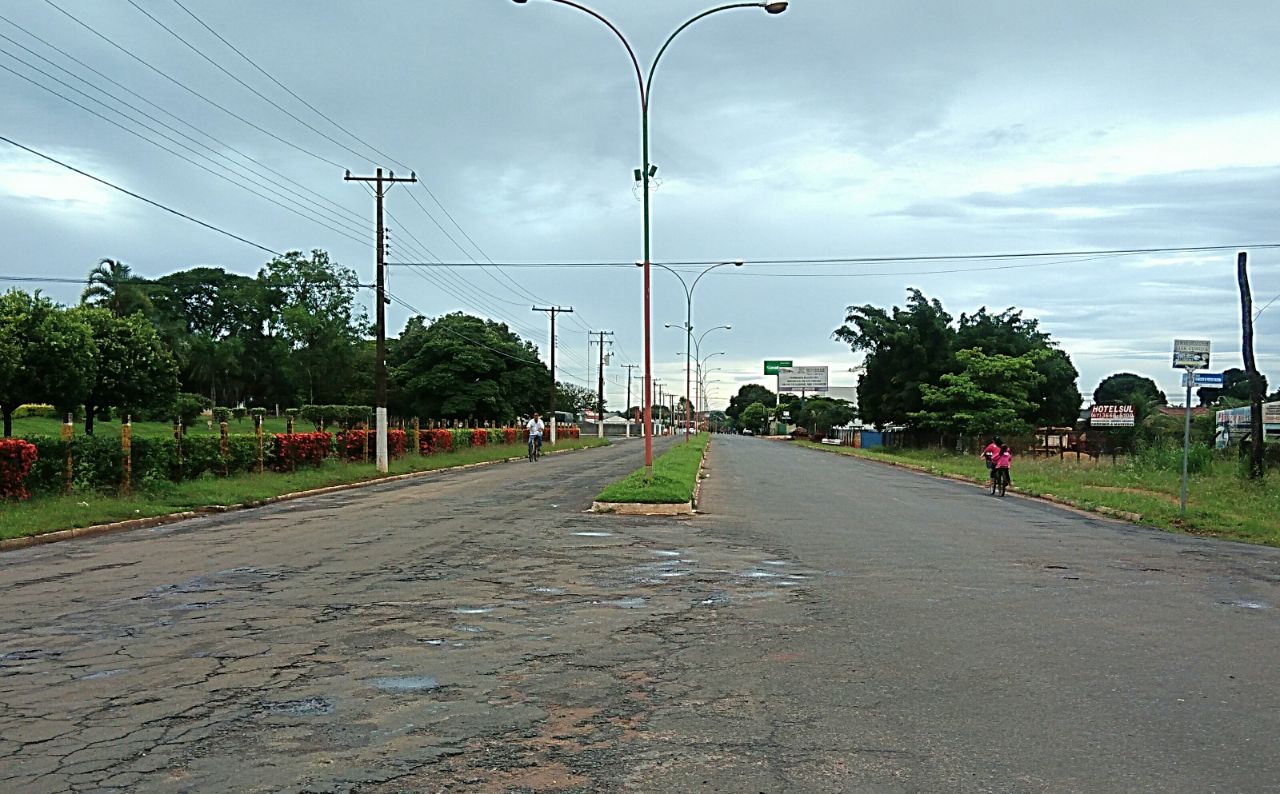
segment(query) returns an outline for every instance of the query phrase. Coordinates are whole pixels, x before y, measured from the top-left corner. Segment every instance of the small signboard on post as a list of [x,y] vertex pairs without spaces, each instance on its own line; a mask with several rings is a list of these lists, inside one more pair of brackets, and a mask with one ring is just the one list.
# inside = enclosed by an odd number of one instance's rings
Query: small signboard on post
[[1172,367],[1176,369],[1208,369],[1210,361],[1210,340],[1197,340],[1175,339],[1174,344]]
[[1090,427],[1133,427],[1135,423],[1135,410],[1133,405],[1093,405],[1090,410]]
[[764,375],[778,375],[781,368],[788,368],[793,366],[793,360],[764,360]]
[[828,390],[828,366],[802,366],[800,367],[780,367],[778,373],[779,380],[778,387],[780,392],[824,392]]
[[[1224,373],[1192,372],[1184,372],[1182,385],[1184,388],[1189,384],[1195,387],[1224,388],[1225,384]],[[1190,376],[1191,380],[1187,381]]]

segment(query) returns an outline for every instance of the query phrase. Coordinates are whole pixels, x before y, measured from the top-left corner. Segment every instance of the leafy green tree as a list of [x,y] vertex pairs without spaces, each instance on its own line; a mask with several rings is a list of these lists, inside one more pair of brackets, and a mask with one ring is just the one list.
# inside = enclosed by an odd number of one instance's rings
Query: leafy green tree
[[1042,350],[1030,352],[1021,356],[988,355],[976,349],[960,350],[955,356],[962,367],[961,372],[942,375],[940,387],[924,383],[921,388],[925,409],[911,414],[909,419],[923,427],[971,438],[997,434],[1011,435],[1029,432],[1034,425],[1037,406],[1029,397],[1045,378],[1036,369],[1037,359],[1049,354]]
[[849,344],[853,351],[866,353],[864,374],[859,378],[857,389],[859,412],[864,420],[879,426],[907,421],[910,415],[924,409],[922,386],[941,383],[941,376],[954,369],[952,318],[937,299],[929,301],[919,289],[910,289],[906,309],[894,306],[890,312],[872,305],[848,306],[844,325],[833,332],[836,338]]
[[855,407],[846,401],[827,397],[813,397],[805,400],[796,423],[807,429],[811,436],[826,436],[833,428],[848,424],[855,415]]
[[1150,378],[1131,373],[1116,373],[1103,379],[1093,393],[1094,404],[1130,404],[1136,392],[1144,400],[1158,406],[1167,405],[1167,397]]
[[757,402],[767,408],[776,406],[778,401],[777,397],[772,391],[761,385],[748,383],[742,386],[734,396],[730,398],[729,404],[725,412],[738,426],[745,427],[740,420],[741,415],[746,408]]
[[330,260],[328,253],[317,249],[308,258],[298,251],[291,251],[270,261],[258,274],[266,294],[268,332],[287,341],[289,352],[285,367],[290,371],[301,403],[345,403],[351,380],[349,353],[368,326],[367,315],[355,304],[358,281],[354,272]]
[[72,410],[81,404],[96,373],[97,350],[91,328],[80,315],[57,305],[41,295],[12,290],[0,297],[0,411],[3,415],[4,437],[12,436],[12,412],[23,403],[52,403],[62,411]]
[[558,411],[568,412],[580,415],[584,410],[589,408],[594,409],[597,401],[597,392],[587,387],[561,381],[557,381],[556,390],[556,407]]
[[1083,400],[1077,386],[1078,372],[1066,354],[1055,345],[1049,334],[1040,330],[1037,320],[1024,318],[1022,311],[1010,308],[998,314],[991,314],[984,306],[972,315],[962,314],[957,324],[954,345],[956,350],[977,349],[988,355],[1021,356],[1041,349],[1050,353],[1037,359],[1036,369],[1044,378],[1029,397],[1039,406],[1032,420],[1035,424],[1052,426],[1073,425],[1077,420]]
[[768,419],[769,413],[765,405],[761,402],[753,402],[742,410],[738,420],[738,425],[744,429],[748,429],[758,433],[763,429]]
[[394,348],[394,357],[389,357],[389,375],[403,401],[397,408],[404,414],[430,418],[493,420],[503,421],[538,410],[545,410],[551,381],[549,369],[539,360],[537,348],[509,330],[507,325],[459,313],[442,316],[429,324],[423,317],[412,317]]
[[97,352],[96,365],[84,400],[85,412],[85,434],[93,435],[95,417],[101,409],[108,406],[118,407],[123,414],[139,414],[144,410],[159,408],[172,404],[178,392],[177,366],[152,324],[140,314],[119,317],[104,309],[82,308],[75,311],[89,325]]
[[[1250,386],[1247,373],[1242,368],[1228,368],[1223,373],[1224,385],[1222,389],[1207,387],[1202,387],[1197,390],[1197,395],[1201,405],[1208,405],[1216,403],[1223,399],[1249,402],[1250,398]],[[1266,376],[1262,376],[1264,394],[1267,387]]]
[[81,295],[81,305],[106,308],[116,317],[123,317],[136,312],[146,312],[150,310],[151,304],[145,284],[145,280],[136,277],[129,266],[117,260],[103,258],[89,274],[87,280],[88,285]]

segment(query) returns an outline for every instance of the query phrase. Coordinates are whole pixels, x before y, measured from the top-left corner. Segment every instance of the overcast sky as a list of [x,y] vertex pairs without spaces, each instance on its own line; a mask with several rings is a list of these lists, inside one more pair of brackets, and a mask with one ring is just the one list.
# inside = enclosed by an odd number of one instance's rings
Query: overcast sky
[[[1016,306],[1037,319],[1073,358],[1086,396],[1107,373],[1132,370],[1153,378],[1176,400],[1178,378],[1169,361],[1174,337],[1211,339],[1215,371],[1242,364],[1234,252],[807,265],[794,260],[1247,245],[1280,242],[1280,13],[1273,2],[1000,2],[795,0],[782,16],[748,8],[716,14],[687,29],[669,48],[654,79],[650,152],[660,180],[653,197],[653,260],[659,262],[747,260],[705,276],[694,293],[695,334],[725,324],[702,341],[718,405],[745,382],[773,383],[760,372],[766,357],[831,367],[833,385],[853,385],[858,357],[831,337],[850,304],[901,305],[910,286],[942,301],[951,314]],[[635,73],[618,39],[589,15],[549,0],[422,0],[372,3],[218,0],[52,0],[83,25],[44,0],[0,2],[0,134],[275,251],[322,248],[372,282],[373,198],[342,173],[415,169],[422,184],[388,193],[393,262],[616,263],[604,268],[393,268],[389,285],[399,300],[430,316],[459,309],[504,321],[548,352],[547,318],[531,305],[573,306],[558,325],[561,379],[587,380],[587,330],[614,331],[608,393],[614,407],[625,400],[626,363],[643,364],[640,270],[641,206],[632,173],[640,159],[640,113]],[[0,141],[0,277],[82,278],[101,257],[120,258],[146,278],[204,264],[253,275],[270,254],[156,209]],[[625,32],[645,69],[669,32],[712,4],[701,0],[586,0]],[[683,386],[684,333],[685,294],[673,275],[653,270],[655,377]],[[1280,250],[1254,248],[1249,263],[1257,308],[1280,295]],[[1256,349],[1263,372],[1280,384],[1279,300],[1258,317]],[[204,171],[7,71],[20,73],[206,166]],[[69,303],[78,300],[79,285],[7,281]],[[329,120],[316,114],[219,41],[201,21]],[[95,91],[40,56],[126,100],[176,132]],[[309,216],[324,210],[327,227],[254,195],[228,178]],[[390,333],[398,333],[411,311],[399,303],[389,312]],[[219,65],[298,118],[291,118],[220,71]],[[199,152],[195,155],[128,120],[137,119]],[[139,11],[140,7],[195,46],[205,59]],[[125,112],[123,118],[68,85]],[[688,282],[702,268],[680,267]]]

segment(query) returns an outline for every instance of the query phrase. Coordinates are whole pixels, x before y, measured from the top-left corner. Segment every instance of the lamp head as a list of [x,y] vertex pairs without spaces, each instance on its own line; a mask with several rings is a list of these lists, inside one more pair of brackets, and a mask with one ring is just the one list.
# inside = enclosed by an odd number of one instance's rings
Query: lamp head
[[739,259],[738,260],[734,260],[733,263],[735,267],[739,267],[743,266],[744,262],[743,260]]
[[[520,4],[524,4],[528,1],[526,0],[513,0],[515,3]],[[776,12],[772,12],[772,11],[769,13],[778,13]],[[785,6],[785,2],[783,5]]]
[[646,263],[642,260],[636,260],[635,262],[635,266],[638,267],[643,268],[645,264]]
[[[776,0],[778,1],[764,3],[763,6],[767,13],[775,15],[780,14],[787,10],[789,3],[784,0]],[[525,0],[514,0],[517,2],[525,2]]]

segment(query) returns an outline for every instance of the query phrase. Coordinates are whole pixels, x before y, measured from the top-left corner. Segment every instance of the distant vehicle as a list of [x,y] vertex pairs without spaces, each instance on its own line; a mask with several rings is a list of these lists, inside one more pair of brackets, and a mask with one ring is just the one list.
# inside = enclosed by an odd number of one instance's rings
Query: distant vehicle
[[742,435],[754,435],[753,431],[750,429],[743,429],[741,432]]

